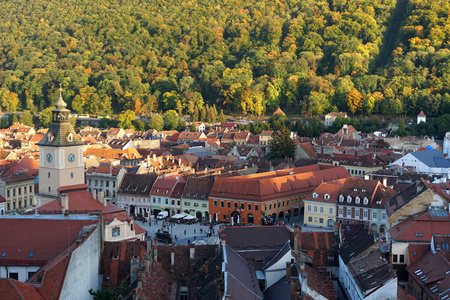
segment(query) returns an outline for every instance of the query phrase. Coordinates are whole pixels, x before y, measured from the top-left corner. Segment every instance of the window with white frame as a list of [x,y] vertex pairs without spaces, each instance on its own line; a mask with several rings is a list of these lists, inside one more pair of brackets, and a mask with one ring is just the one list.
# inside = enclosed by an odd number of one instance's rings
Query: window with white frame
[[386,213],[383,212],[382,215],[382,220],[386,220]]
[[378,215],[376,211],[375,210],[372,214],[372,218],[375,219],[377,219]]
[[317,198],[318,196],[318,194],[314,192],[313,194],[313,198]]
[[342,202],[344,201],[344,196],[342,195],[339,196],[339,201]]
[[329,214],[332,215],[333,213],[333,208],[331,207],[329,207]]
[[352,209],[351,208],[347,208],[347,218],[351,218],[352,214]]
[[356,204],[360,204],[360,199],[357,195],[355,199]]
[[324,212],[324,207],[319,207],[319,211],[322,215]]
[[317,207],[318,206],[314,206],[314,211],[316,214],[318,210]]
[[366,219],[368,218],[368,212],[369,211],[365,210],[363,212],[363,218]]
[[363,202],[364,205],[367,205],[368,203],[368,198],[366,197],[364,197]]
[[310,212],[311,212],[311,205],[308,205],[307,207],[307,211]]
[[343,209],[344,208],[340,207],[338,209],[338,214],[339,216],[343,216]]
[[327,200],[331,197],[327,194],[326,193],[324,197],[325,199],[326,200]]
[[358,218],[359,220],[360,216],[360,209],[356,209],[355,212],[355,218]]

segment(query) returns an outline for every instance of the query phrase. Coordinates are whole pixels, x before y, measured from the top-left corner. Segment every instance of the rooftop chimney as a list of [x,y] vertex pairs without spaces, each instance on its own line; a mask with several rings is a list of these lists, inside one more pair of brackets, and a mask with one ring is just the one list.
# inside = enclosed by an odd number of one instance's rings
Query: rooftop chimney
[[104,193],[103,189],[99,189],[97,193],[97,198],[98,202],[102,204],[104,206],[106,206],[106,202],[107,202],[106,198],[104,197]]
[[190,246],[190,259],[194,259],[195,257],[195,247],[192,243]]
[[286,262],[286,280],[289,280],[291,276],[291,264],[290,262]]
[[67,194],[66,193],[62,193],[64,194],[61,194],[61,199],[62,213],[64,214],[69,208],[69,198]]
[[153,245],[153,250],[154,260],[157,261],[157,240],[155,237]]
[[174,248],[171,248],[171,265],[174,266],[175,262],[175,257]]
[[97,190],[96,189],[92,189],[91,194],[93,199],[97,200]]
[[369,174],[365,174],[365,175],[364,179],[367,180],[371,179],[370,178],[370,175]]
[[383,180],[383,184],[386,188],[387,186],[387,177],[384,177]]
[[220,237],[221,241],[221,245],[226,245],[226,235],[224,234],[223,233]]

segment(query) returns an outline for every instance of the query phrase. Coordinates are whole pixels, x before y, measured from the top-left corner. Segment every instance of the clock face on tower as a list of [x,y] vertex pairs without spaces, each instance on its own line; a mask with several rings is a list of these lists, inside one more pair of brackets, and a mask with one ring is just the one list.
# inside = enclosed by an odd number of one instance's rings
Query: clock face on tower
[[75,155],[72,153],[71,152],[68,156],[68,160],[70,163],[74,162],[75,158]]
[[50,153],[46,155],[46,160],[50,163],[52,160],[52,156]]

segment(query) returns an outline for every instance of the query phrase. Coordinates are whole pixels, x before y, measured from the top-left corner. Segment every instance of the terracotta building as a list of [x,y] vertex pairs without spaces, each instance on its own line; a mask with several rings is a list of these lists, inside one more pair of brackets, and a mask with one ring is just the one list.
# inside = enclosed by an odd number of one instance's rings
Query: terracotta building
[[293,215],[298,215],[303,209],[303,197],[312,193],[317,186],[324,182],[349,177],[349,173],[342,167],[315,165],[308,166],[277,171],[261,173],[243,176],[231,177],[220,177],[215,180],[214,184],[209,196],[209,211],[213,220],[217,221],[228,222],[235,224],[254,224],[258,225],[262,224],[271,223],[275,221],[289,221],[289,217]]

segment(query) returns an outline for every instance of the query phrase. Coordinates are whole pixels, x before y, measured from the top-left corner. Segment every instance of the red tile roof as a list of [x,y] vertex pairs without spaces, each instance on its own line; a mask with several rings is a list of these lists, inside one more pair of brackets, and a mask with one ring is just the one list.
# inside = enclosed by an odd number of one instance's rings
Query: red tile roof
[[[334,203],[334,205],[337,201],[339,193],[342,187],[346,180],[346,178],[342,178],[344,179],[340,179],[322,183],[314,190],[314,193],[317,194],[317,198],[313,198],[315,194],[309,195],[303,200],[316,201],[314,202]],[[328,195],[328,199],[324,196]]]
[[430,242],[433,234],[450,234],[450,218],[448,215],[445,217],[436,217],[430,216],[430,212],[423,212],[414,215],[405,220],[389,230],[393,240],[399,241],[403,241]]
[[[79,191],[71,192],[67,191],[69,198],[69,208],[65,211],[69,213],[84,214],[90,212],[95,212],[110,213],[117,212],[125,210],[109,202],[104,206],[99,202],[93,198],[91,194],[87,191]],[[38,208],[39,213],[62,213],[61,198],[53,201]]]
[[285,113],[280,109],[282,108],[278,108],[273,114],[281,114],[285,115]]
[[426,117],[426,116],[422,110],[418,115],[420,117]]
[[[269,172],[250,175],[226,178],[222,177],[217,178],[211,191],[210,197],[215,197],[231,199],[243,199],[257,201],[264,201],[297,195],[304,193],[311,192],[323,182],[349,177],[350,176],[344,167],[336,167],[319,170],[317,165],[309,166],[275,172]],[[296,169],[305,170],[305,172],[295,174]],[[309,171],[310,167],[316,171]],[[290,172],[295,173],[289,176]]]
[[[447,299],[450,295],[450,262],[439,253],[433,254],[433,252],[429,251],[419,260],[405,268],[409,274],[424,291],[424,292],[430,296],[434,296],[436,292],[432,292],[431,290],[435,290],[440,281],[440,292],[441,290],[440,298],[447,296]],[[437,296],[431,299],[439,299]]]
[[127,242],[104,242],[104,249],[101,258],[101,273],[104,279],[103,286],[110,288],[115,288],[119,285],[121,281],[126,280],[130,273],[130,263],[133,258],[141,262],[142,262],[147,251],[146,246],[146,242],[136,241],[129,241]]
[[25,219],[21,218],[13,219],[0,219],[0,227],[3,229],[0,241],[0,250],[2,253],[6,252],[5,257],[0,257],[0,265],[44,265],[49,260],[67,248],[68,242],[72,243],[77,239],[81,228],[89,225],[96,224],[98,220],[66,220],[44,219]]
[[338,265],[338,256],[339,236],[334,234],[334,232],[304,232],[299,230],[295,237],[295,243],[298,243],[298,248],[304,253],[311,257],[315,266],[319,266]]
[[39,170],[39,161],[33,158],[29,157],[23,157],[18,164],[14,165],[11,169],[12,172],[28,172],[33,173],[33,174]]
[[430,245],[426,244],[409,244],[408,246],[409,258],[410,264],[413,263],[414,263],[422,258],[422,256],[426,254],[430,249]]
[[1,294],[0,298],[13,300],[18,299],[25,299],[30,300],[45,299],[41,293],[32,285],[21,282],[13,279],[7,278],[0,278],[0,288]]

